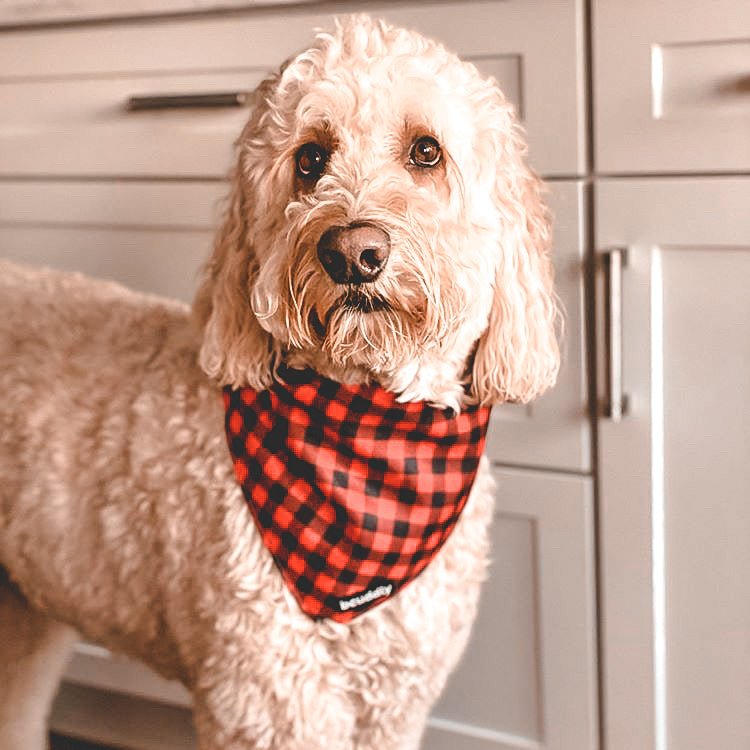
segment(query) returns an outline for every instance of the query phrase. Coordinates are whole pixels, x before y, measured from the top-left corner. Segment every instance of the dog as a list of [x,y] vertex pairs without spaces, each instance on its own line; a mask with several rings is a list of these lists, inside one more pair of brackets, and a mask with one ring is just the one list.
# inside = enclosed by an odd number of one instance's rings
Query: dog
[[[282,460],[236,456],[227,449],[257,434],[244,413],[227,411],[229,399],[245,393],[238,409],[296,377],[311,398],[329,390],[370,398],[358,413],[364,425],[384,398],[383,418],[400,409],[454,419],[472,412],[485,417],[491,404],[529,401],[554,383],[559,363],[549,224],[541,180],[528,168],[521,128],[497,85],[434,40],[360,15],[342,19],[258,88],[250,120],[238,139],[226,210],[192,310],[180,304],[72,274],[0,264],[0,748],[31,750],[45,746],[45,719],[73,641],[81,637],[144,661],[167,678],[180,680],[193,693],[195,726],[201,750],[417,750],[430,709],[467,643],[486,569],[494,487],[483,457],[444,538],[433,542],[428,562],[407,583],[383,584],[340,602],[338,617],[309,613],[251,505],[263,472],[286,471]],[[306,418],[312,431],[321,415]]]

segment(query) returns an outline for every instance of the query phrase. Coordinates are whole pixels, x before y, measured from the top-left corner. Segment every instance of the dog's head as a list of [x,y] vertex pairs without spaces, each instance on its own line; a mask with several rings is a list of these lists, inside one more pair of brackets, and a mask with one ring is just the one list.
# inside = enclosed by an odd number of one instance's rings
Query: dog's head
[[538,178],[524,164],[525,148],[512,108],[493,82],[433,42],[414,33],[360,16],[341,21],[332,32],[319,34],[312,48],[296,57],[257,90],[255,110],[237,143],[238,155],[227,212],[194,307],[205,334],[200,359],[205,370],[225,384],[265,387],[280,360],[310,365],[326,376],[342,380],[372,379],[410,399],[457,405],[465,392],[480,402],[527,401],[553,383],[558,365],[548,223]]

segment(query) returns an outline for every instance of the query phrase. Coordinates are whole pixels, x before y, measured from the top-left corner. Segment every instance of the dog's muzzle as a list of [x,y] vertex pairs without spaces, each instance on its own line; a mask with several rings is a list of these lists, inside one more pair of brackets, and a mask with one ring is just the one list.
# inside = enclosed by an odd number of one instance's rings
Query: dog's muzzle
[[324,269],[333,281],[340,284],[358,285],[375,281],[383,270],[390,254],[390,237],[384,230],[372,224],[366,223],[353,223],[345,227],[337,226],[329,228],[321,237],[317,246],[318,257]]

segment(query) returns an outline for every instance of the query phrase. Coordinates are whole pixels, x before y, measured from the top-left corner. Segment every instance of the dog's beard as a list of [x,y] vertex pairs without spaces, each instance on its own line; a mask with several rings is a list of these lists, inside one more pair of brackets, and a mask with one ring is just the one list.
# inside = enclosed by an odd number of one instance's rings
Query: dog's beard
[[399,365],[405,360],[414,360],[428,343],[424,323],[426,302],[422,299],[405,299],[402,293],[395,298],[375,290],[353,287],[338,291],[339,295],[331,302],[325,294],[316,300],[310,299],[308,320],[315,337],[311,344],[318,347],[337,365],[364,367],[373,370],[387,370]]
[[424,345],[419,312],[394,309],[387,301],[377,296],[370,297],[355,291],[347,293],[327,315],[321,347],[335,363],[365,366],[373,370],[387,370],[403,361],[414,359]]
[[315,261],[310,252],[300,252],[288,266],[276,317],[280,328],[271,332],[285,339],[291,348],[301,351],[319,351],[324,353],[334,365],[346,367],[362,367],[375,371],[389,370],[417,358],[427,345],[434,344],[434,327],[429,326],[430,304],[424,292],[424,281],[404,270],[389,269],[377,282],[359,285],[342,285],[333,283]]

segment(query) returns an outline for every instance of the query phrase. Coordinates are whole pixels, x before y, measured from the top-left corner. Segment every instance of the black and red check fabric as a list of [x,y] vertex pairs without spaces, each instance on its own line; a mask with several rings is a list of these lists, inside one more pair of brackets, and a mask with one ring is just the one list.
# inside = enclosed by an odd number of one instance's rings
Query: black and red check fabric
[[225,387],[226,433],[235,473],[263,540],[287,584],[304,612],[314,619],[329,617],[343,623],[395,594],[425,568],[452,532],[466,503],[482,455],[490,408],[471,406],[458,413],[421,403],[399,403],[395,394],[375,385],[342,385],[310,371],[284,368],[268,390]]

